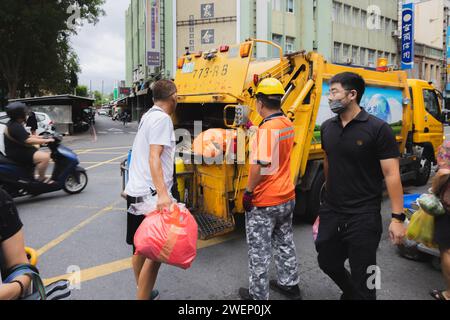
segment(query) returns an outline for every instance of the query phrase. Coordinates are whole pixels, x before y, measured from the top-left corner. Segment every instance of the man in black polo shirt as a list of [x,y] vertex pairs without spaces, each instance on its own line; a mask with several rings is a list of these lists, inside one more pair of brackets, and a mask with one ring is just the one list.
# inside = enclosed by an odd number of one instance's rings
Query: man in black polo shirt
[[[316,244],[319,266],[339,287],[343,292],[341,299],[376,299],[375,274],[379,271],[376,260],[376,254],[382,234],[381,206],[383,179],[384,178],[392,205],[393,218],[389,229],[392,242],[396,245],[403,240],[406,231],[403,225],[403,194],[399,166],[399,148],[392,130],[387,123],[369,114],[358,105],[365,91],[365,83],[362,77],[353,73],[342,73],[333,77],[330,81],[329,103],[332,110],[337,116],[324,122],[321,128],[322,146],[326,153],[324,164],[326,183],[325,201],[319,211],[320,223]],[[351,274],[343,265],[349,259]]]

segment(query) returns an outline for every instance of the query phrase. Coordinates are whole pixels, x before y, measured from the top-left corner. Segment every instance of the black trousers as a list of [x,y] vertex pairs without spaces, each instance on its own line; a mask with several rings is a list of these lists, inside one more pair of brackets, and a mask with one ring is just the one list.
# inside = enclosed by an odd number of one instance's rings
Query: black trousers
[[[322,207],[319,213],[320,221],[318,236],[315,244],[318,255],[318,260],[320,268],[336,283],[343,292],[343,299],[366,300],[376,300],[376,295],[375,277],[377,268],[376,253],[381,239],[382,229],[381,213],[344,214],[335,212]],[[346,269],[344,263],[349,258],[351,273]]]

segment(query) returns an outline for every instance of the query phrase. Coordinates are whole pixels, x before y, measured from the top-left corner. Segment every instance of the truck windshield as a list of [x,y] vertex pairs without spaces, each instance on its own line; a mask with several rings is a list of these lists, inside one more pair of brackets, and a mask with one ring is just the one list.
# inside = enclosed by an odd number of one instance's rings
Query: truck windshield
[[435,118],[439,120],[440,118],[441,112],[440,110],[438,98],[436,94],[433,90],[425,89],[423,91],[424,101],[427,112],[428,112]]

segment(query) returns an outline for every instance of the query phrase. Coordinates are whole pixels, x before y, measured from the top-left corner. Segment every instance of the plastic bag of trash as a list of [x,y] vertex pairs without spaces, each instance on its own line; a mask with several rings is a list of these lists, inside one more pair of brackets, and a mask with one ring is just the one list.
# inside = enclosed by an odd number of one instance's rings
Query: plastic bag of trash
[[136,248],[136,253],[145,257],[151,260],[179,267],[183,269],[188,269],[191,265],[195,258],[197,253],[197,248],[198,226],[195,219],[186,207],[180,204],[172,205],[171,211],[155,211],[147,215],[136,232],[134,239],[134,244]]
[[439,216],[444,215],[446,211],[445,210],[440,200],[436,195],[432,194],[422,194],[417,201],[419,205],[424,211],[430,215],[435,216]]
[[414,213],[408,226],[407,231],[407,238],[423,244],[428,247],[433,248],[437,247],[433,240],[434,236],[435,220],[434,216],[427,214],[423,209],[419,209],[418,211]]

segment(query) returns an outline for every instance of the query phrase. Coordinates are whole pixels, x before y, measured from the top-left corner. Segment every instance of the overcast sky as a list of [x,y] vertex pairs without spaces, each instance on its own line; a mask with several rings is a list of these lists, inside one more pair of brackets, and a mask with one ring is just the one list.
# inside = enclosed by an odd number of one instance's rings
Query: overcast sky
[[92,80],[92,90],[102,91],[102,79],[104,82],[104,93],[107,94],[113,92],[114,82],[118,80],[125,80],[125,12],[129,5],[130,0],[106,0],[103,8],[107,15],[100,18],[100,21],[95,25],[91,25],[85,24],[79,31],[77,36],[72,38],[72,45],[79,57],[82,71],[79,77],[79,84],[89,86]]

